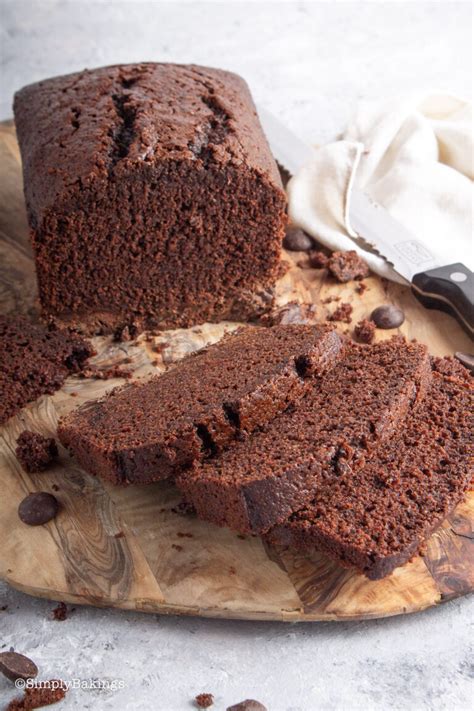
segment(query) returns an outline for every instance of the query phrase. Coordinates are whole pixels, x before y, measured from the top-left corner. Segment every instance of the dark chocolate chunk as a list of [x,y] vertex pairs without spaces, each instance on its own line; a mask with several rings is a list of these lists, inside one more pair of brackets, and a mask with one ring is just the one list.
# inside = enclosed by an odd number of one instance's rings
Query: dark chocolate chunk
[[301,229],[293,225],[287,227],[285,236],[283,242],[283,247],[290,251],[309,251],[315,245],[311,237]]
[[225,711],[267,711],[267,708],[261,703],[252,699],[248,699],[231,706]]
[[460,352],[455,352],[455,358],[471,372],[474,372],[474,355]]
[[45,492],[34,492],[25,497],[19,505],[18,512],[20,519],[26,524],[34,526],[46,523],[54,518],[57,514],[59,510],[59,505],[57,500],[52,494]]
[[36,677],[38,673],[38,669],[35,663],[27,657],[17,652],[2,652],[0,655],[0,671],[5,676],[12,681],[16,681],[18,679],[27,680]]
[[24,430],[19,436],[17,440],[16,455],[22,466],[28,472],[37,472],[45,470],[54,460],[58,455],[58,449],[54,438],[48,438],[38,433],[26,430]]
[[371,314],[371,319],[379,329],[390,329],[397,328],[402,325],[405,319],[404,312],[399,308],[391,304],[388,304],[377,307]]

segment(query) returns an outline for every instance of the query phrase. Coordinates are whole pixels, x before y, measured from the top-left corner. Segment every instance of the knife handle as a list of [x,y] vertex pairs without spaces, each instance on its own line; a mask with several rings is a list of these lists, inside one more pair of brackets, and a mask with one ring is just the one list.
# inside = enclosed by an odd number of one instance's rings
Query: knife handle
[[471,338],[474,338],[474,274],[460,262],[450,265],[430,270],[416,274],[412,280],[412,288],[415,295],[422,304],[428,308],[440,309],[455,317]]

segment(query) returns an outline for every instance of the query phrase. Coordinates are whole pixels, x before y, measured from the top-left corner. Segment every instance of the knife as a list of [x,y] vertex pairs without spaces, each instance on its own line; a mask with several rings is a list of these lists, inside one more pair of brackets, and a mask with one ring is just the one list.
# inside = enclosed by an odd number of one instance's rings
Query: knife
[[[388,213],[386,209],[375,202],[363,191],[353,188],[349,214],[352,226],[360,237],[392,264],[395,270],[410,283],[414,294],[422,304],[428,308],[440,309],[455,317],[471,338],[474,338],[474,274],[468,267],[458,262],[446,265],[406,228]],[[310,161],[313,150],[263,107],[259,107],[258,112],[263,128],[275,158],[291,175],[295,175],[301,167]]]

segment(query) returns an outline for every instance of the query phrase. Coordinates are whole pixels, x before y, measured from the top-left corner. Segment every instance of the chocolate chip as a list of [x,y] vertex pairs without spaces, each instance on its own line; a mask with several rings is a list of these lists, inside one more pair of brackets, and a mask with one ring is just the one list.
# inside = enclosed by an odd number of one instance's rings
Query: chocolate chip
[[19,679],[27,680],[36,677],[38,673],[38,669],[35,663],[27,657],[21,654],[14,652],[2,652],[0,655],[0,670],[6,677],[12,681]]
[[228,707],[226,711],[267,711],[267,708],[261,703],[252,699],[248,699],[243,701],[232,706]]
[[474,355],[460,352],[456,352],[455,357],[459,362],[472,372],[474,372]]
[[23,499],[18,508],[18,513],[21,520],[26,524],[35,526],[46,523],[52,519],[58,514],[59,506],[57,499],[52,494],[45,492],[34,492]]
[[309,251],[314,245],[312,238],[301,229],[295,226],[289,226],[286,230],[286,234],[282,244],[284,248],[290,251]]
[[385,329],[390,329],[397,328],[402,325],[405,319],[404,311],[393,305],[389,304],[377,307],[371,314],[371,320],[375,323],[378,328]]

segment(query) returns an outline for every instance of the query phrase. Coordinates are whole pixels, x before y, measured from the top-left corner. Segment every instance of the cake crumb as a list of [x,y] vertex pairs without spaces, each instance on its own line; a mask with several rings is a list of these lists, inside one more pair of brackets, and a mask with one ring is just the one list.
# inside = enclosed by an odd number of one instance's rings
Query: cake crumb
[[113,342],[128,342],[133,340],[138,334],[138,328],[137,324],[133,323],[128,324],[124,324],[116,328],[113,335]]
[[327,319],[328,321],[348,323],[349,324],[352,320],[351,316],[353,309],[352,305],[343,301],[336,309]]
[[327,263],[327,268],[334,278],[341,283],[345,283],[352,280],[360,280],[369,276],[369,268],[365,261],[361,258],[354,249],[349,251],[337,251],[332,253]]
[[329,258],[324,252],[319,250],[315,250],[310,252],[308,256],[308,261],[311,268],[319,269],[326,268],[328,264]]
[[59,621],[63,621],[67,619],[68,615],[68,610],[66,604],[63,602],[59,602],[57,606],[53,609],[52,614],[54,620]]
[[372,343],[374,339],[375,335],[376,326],[373,322],[367,319],[363,319],[357,323],[354,329],[354,335],[357,341],[368,344]]
[[361,297],[364,293],[368,288],[367,284],[363,281],[361,281],[356,287],[356,291]]
[[106,380],[114,378],[123,378],[128,379],[132,377],[133,375],[132,371],[124,370],[118,365],[104,368],[99,368],[96,366],[92,366],[84,369],[79,373],[79,377],[84,378],[89,378],[99,380]]
[[46,437],[38,433],[28,430],[24,430],[19,436],[17,440],[17,446],[15,450],[16,457],[21,464],[24,470],[31,473],[43,471],[58,457],[58,451],[55,439]]
[[[176,506],[171,508],[171,512],[179,515],[186,516],[194,516],[196,513],[195,509],[193,505],[185,501],[180,501]],[[166,509],[163,510],[166,511]]]
[[200,693],[195,697],[195,701],[198,708],[203,709],[209,708],[213,705],[214,701],[214,696],[209,693]]
[[182,546],[178,544],[172,544],[171,547],[177,551],[180,552],[184,551],[183,550],[183,546]]
[[12,700],[6,708],[6,711],[29,711],[56,703],[60,701],[66,696],[67,688],[64,682],[60,680],[49,680],[46,687],[44,682],[38,682],[32,686],[25,689],[23,696]]
[[282,306],[272,310],[261,318],[261,323],[266,326],[313,323],[316,318],[316,308],[314,304],[302,303],[291,301]]

